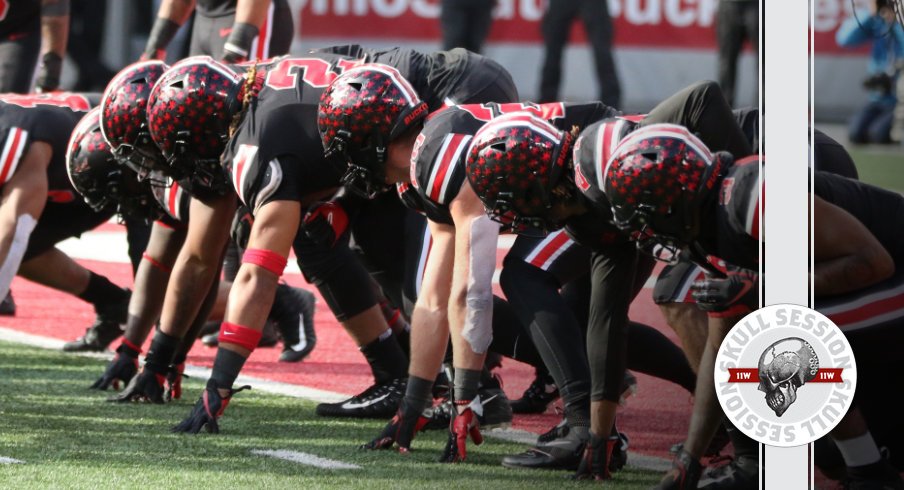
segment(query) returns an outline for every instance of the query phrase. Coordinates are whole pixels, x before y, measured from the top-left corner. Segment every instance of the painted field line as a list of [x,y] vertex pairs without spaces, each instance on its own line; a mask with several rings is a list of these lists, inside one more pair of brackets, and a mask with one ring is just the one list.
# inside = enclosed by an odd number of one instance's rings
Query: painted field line
[[256,449],[251,451],[252,454],[280,459],[309,466],[326,469],[362,469],[357,465],[321,457],[311,454],[302,452],[286,450],[258,450]]
[[[241,375],[236,381],[237,384],[251,384],[253,388],[263,392],[282,395],[322,403],[334,403],[348,398],[350,394],[340,393]],[[23,344],[53,350],[60,350],[65,341],[26,333],[0,326],[0,340]],[[484,432],[484,436],[529,445],[536,444],[537,434],[517,429],[493,429]],[[672,466],[668,459],[640,455],[634,452],[629,452],[628,466],[655,471],[666,471]],[[186,364],[185,372],[188,376],[203,380],[210,377],[211,369]],[[113,352],[103,353],[71,353],[69,354],[100,359],[112,359]]]
[[0,464],[24,464],[24,461],[12,458],[0,456]]

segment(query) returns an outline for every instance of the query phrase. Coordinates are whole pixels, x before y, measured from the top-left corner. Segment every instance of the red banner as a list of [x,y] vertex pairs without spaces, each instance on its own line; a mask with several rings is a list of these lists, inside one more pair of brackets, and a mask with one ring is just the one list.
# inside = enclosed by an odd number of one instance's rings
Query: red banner
[[[334,39],[338,42],[350,39],[383,39],[397,41],[435,41],[441,38],[439,22],[440,0],[301,0],[300,31],[302,38]],[[698,49],[715,50],[717,45],[715,30],[719,0],[607,0],[615,28],[615,45],[621,47],[654,47],[660,49]],[[497,0],[489,42],[542,44],[540,24],[545,7],[545,0]],[[860,53],[839,48],[835,42],[835,33],[843,20],[850,16],[850,0],[814,0],[815,14],[813,26],[816,53]],[[572,27],[572,42],[586,43],[586,36],[578,18]],[[859,3],[872,0],[855,0]]]
[[[729,368],[729,378],[728,382],[749,383],[759,383],[760,381],[757,368]],[[843,383],[842,374],[843,368],[820,368],[813,379],[808,381],[808,383]]]

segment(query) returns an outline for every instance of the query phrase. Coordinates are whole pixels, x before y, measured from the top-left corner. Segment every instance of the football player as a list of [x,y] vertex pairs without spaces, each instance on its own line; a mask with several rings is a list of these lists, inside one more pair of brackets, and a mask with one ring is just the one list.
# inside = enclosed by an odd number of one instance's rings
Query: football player
[[160,4],[157,17],[150,33],[142,58],[163,60],[166,56],[166,48],[181,26],[195,12],[189,50],[189,55],[206,55],[232,63],[250,60],[261,60],[288,53],[293,34],[292,15],[286,0],[163,0]]
[[0,135],[3,139],[0,176],[3,198],[0,226],[0,297],[5,296],[13,278],[17,274],[36,282],[74,295],[93,305],[98,318],[83,338],[65,345],[64,350],[102,350],[121,333],[120,324],[125,322],[130,292],[114,284],[105,277],[85,269],[54,246],[59,242],[99,226],[114,215],[116,208],[106,203],[93,207],[79,198],[66,174],[65,157],[70,136],[79,121],[98,100],[96,96],[62,92],[43,95],[0,95]]
[[[0,4],[0,63],[0,93],[12,92],[25,94],[30,92],[34,82],[37,91],[49,92],[58,89],[68,37],[70,1],[66,0],[19,0],[14,2],[7,1]],[[34,73],[40,59],[39,72]]]

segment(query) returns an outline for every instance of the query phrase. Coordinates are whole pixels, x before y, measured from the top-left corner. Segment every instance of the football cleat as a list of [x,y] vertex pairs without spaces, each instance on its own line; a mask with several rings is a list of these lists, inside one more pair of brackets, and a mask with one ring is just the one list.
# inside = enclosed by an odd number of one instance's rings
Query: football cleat
[[538,468],[576,470],[583,454],[585,446],[590,437],[588,427],[570,427],[566,424],[561,424],[544,435],[548,436],[553,431],[555,435],[541,442],[538,437],[538,444],[522,453],[503,457],[502,466],[510,468]]
[[[508,428],[511,424],[513,419],[512,408],[503,390],[498,387],[483,387],[478,390],[478,396],[473,402],[482,408],[475,412],[481,427],[485,429],[502,428]],[[456,410],[451,399],[447,399],[434,408],[430,421],[426,428],[430,430],[437,430],[449,427]]]
[[128,311],[128,305],[131,295],[131,290],[123,302],[102,307],[95,306],[96,318],[95,323],[87,329],[85,335],[64,344],[63,351],[70,352],[82,352],[87,351],[102,352],[115,340],[123,334],[122,324],[126,322]]
[[322,403],[316,406],[316,414],[320,416],[339,417],[372,418],[390,418],[394,416],[404,395],[407,383],[407,378],[398,378],[382,384],[375,384],[358,394],[346,400],[334,403]]
[[527,388],[519,399],[511,401],[511,408],[513,413],[520,414],[537,414],[544,413],[547,409],[549,404],[556,400],[559,396],[559,391],[549,374],[543,374],[537,373],[537,375],[532,383]]
[[12,295],[12,291],[9,291],[6,296],[0,304],[0,316],[15,316],[16,312],[16,304]]

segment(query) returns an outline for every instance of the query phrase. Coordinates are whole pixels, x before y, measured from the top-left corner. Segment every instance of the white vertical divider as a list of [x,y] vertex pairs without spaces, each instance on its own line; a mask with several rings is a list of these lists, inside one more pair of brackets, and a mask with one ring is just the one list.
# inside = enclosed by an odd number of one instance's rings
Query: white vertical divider
[[[761,22],[764,27],[761,43],[765,76],[763,83],[765,154],[769,164],[764,207],[761,212],[765,219],[763,270],[765,280],[764,305],[790,303],[807,306],[809,298],[808,175],[808,151],[807,138],[810,109],[809,76],[809,2],[802,0],[761,0]],[[806,489],[810,487],[810,463],[808,446],[781,448],[765,446],[763,453],[764,476],[760,484],[767,489]]]

